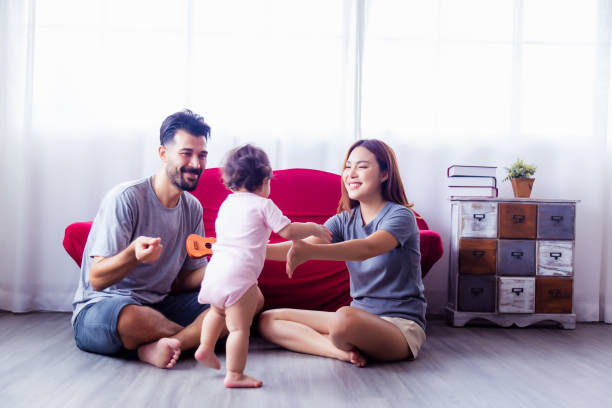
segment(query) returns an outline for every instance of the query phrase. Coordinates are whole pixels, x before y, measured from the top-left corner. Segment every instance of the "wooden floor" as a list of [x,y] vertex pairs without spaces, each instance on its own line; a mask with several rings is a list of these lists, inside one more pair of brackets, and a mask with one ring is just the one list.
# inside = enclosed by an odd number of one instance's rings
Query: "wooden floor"
[[264,380],[264,387],[256,390],[226,390],[222,383],[223,373],[198,366],[191,356],[184,358],[172,370],[161,370],[136,361],[95,355],[78,350],[74,344],[69,313],[47,313],[15,314],[0,311],[0,407],[7,407],[243,407],[302,407],[306,408],[351,407],[612,407],[611,398],[607,392],[612,388],[612,324],[578,324],[577,329],[568,331],[555,328],[513,328],[477,327],[453,328],[440,321],[431,321],[427,330],[428,338],[417,361],[386,364],[373,364],[365,368],[357,368],[343,362],[284,351],[256,336],[252,341],[246,372]]

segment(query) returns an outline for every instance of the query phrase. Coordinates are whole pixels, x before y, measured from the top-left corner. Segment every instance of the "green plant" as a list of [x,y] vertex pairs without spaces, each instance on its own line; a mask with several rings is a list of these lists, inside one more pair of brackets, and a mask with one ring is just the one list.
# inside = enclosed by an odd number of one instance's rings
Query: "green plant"
[[502,181],[507,181],[513,178],[529,178],[535,174],[536,170],[536,166],[524,163],[523,159],[517,159],[509,168],[505,167],[507,174],[506,178]]

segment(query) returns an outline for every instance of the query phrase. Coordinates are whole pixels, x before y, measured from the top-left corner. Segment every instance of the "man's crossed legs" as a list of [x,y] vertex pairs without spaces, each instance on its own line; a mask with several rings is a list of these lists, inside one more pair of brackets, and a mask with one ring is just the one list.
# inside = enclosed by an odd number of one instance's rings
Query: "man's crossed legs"
[[112,296],[88,305],[80,311],[74,323],[75,340],[78,347],[82,350],[101,354],[114,355],[130,350],[136,350],[139,359],[161,368],[170,368],[174,366],[182,350],[189,350],[198,346],[200,337],[202,320],[209,306],[199,304],[197,300],[198,292],[168,295],[162,302],[150,305],[143,305],[135,299],[125,296]]

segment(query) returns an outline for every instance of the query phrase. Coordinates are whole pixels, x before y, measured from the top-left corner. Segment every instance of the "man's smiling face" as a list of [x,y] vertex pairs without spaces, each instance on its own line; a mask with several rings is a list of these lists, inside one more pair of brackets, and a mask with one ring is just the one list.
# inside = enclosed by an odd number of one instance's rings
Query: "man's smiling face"
[[165,146],[166,152],[166,173],[170,181],[181,190],[192,191],[196,189],[200,176],[205,168],[208,152],[206,149],[206,139],[202,136],[195,136],[182,129],[176,131],[172,141]]

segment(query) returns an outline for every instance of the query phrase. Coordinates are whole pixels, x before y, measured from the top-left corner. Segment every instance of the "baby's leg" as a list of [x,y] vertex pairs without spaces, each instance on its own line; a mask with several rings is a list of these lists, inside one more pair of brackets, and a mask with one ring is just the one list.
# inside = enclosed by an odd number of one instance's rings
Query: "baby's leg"
[[224,383],[227,388],[253,388],[262,386],[262,381],[243,374],[246,363],[248,351],[250,328],[260,297],[260,292],[257,285],[253,285],[242,297],[239,301],[226,309],[226,322],[229,332],[226,347],[227,372]]
[[207,367],[216,369],[220,369],[220,363],[214,353],[214,348],[219,336],[225,325],[225,318],[224,311],[212,305],[210,309],[206,314],[202,323],[202,327],[200,345],[195,353],[195,358],[198,362]]

